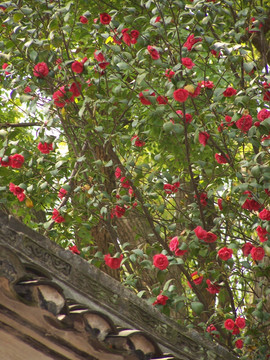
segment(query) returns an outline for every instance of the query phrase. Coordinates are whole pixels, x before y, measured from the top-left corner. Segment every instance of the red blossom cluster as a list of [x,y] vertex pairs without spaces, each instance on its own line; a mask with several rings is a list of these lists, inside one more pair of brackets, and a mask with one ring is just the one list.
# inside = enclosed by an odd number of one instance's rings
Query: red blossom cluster
[[67,104],[73,102],[75,97],[79,97],[81,93],[81,84],[77,82],[73,82],[71,86],[68,88],[64,86],[60,87],[60,89],[56,91],[53,95],[54,104],[58,107],[62,108]]
[[208,232],[201,227],[202,226],[198,226],[193,230],[195,233],[195,234],[198,238],[198,239],[202,240],[207,243],[211,243],[216,241],[218,236],[211,232]]
[[172,194],[177,192],[180,185],[180,182],[176,182],[173,184],[164,184],[163,188],[167,194]]
[[177,236],[176,236],[172,238],[169,244],[169,247],[172,252],[174,252],[175,256],[183,256],[187,251],[188,250],[183,250],[179,249],[179,241]]
[[53,219],[56,223],[60,223],[65,222],[65,221],[64,217],[62,217],[57,209],[53,209],[52,216],[52,221]]
[[23,190],[21,187],[14,185],[16,184],[10,183],[9,186],[9,190],[17,197],[20,202],[22,202],[25,198],[24,188]]
[[20,154],[16,154],[3,158],[7,160],[2,160],[4,159],[0,157],[0,165],[3,167],[9,167],[9,166],[13,168],[17,169],[21,168],[24,162],[24,156]]
[[43,143],[39,142],[38,146],[37,146],[39,151],[44,154],[49,154],[51,150],[52,151],[53,149],[53,144],[50,143],[50,144],[46,142]]

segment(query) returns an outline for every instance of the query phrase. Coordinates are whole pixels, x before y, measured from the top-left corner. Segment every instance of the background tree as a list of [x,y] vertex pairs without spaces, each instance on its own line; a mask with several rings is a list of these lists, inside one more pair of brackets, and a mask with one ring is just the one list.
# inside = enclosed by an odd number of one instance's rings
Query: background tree
[[124,283],[166,314],[197,329],[236,352],[243,359],[267,359],[269,355],[269,253],[270,214],[269,205],[270,173],[269,169],[270,79],[268,73],[270,16],[268,3],[259,1],[202,1],[158,0],[113,2],[65,1],[28,0],[23,2],[4,2],[0,4],[2,25],[0,46],[2,65],[1,88],[1,168],[1,207],[21,218],[25,223],[81,256]]

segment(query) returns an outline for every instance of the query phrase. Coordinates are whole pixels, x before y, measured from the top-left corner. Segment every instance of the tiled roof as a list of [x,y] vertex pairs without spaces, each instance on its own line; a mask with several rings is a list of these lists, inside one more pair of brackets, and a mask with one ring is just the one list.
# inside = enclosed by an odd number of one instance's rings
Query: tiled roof
[[[153,359],[176,360],[236,360],[234,356],[221,346],[202,337],[197,332],[186,329],[165,316],[113,279],[71,252],[64,250],[56,244],[22,224],[14,218],[0,212],[0,359],[10,360],[31,359],[29,360],[65,359],[148,360]],[[10,340],[17,345],[13,349],[3,346],[3,342],[10,344]],[[31,353],[36,355],[17,357],[18,353]]]

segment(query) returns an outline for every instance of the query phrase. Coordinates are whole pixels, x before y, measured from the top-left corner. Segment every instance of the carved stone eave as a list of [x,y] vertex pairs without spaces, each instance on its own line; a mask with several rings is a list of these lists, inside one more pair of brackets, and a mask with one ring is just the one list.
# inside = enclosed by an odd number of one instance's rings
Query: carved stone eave
[[[111,319],[113,323],[124,328],[133,329],[138,329],[149,335],[161,349],[163,353],[173,354],[175,360],[207,360],[236,360],[237,358],[220,345],[206,339],[196,332],[185,328],[163,315],[157,310],[131,292],[118,282],[73,253],[65,250],[45,237],[32,230],[13,217],[0,211],[0,245],[6,246],[17,254],[25,269],[35,268],[34,272],[38,274],[38,269],[61,288],[66,299],[70,298],[76,302],[84,305],[92,310],[103,314]],[[18,272],[23,271],[18,263]]]

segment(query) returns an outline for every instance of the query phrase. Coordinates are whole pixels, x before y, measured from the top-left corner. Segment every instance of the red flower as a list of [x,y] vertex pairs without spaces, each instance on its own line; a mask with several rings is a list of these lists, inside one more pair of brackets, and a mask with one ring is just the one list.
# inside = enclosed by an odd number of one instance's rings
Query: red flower
[[40,152],[44,154],[49,154],[51,150],[52,151],[53,149],[53,145],[51,144],[49,144],[45,142],[43,143],[39,142],[38,146],[37,146]]
[[105,58],[101,51],[95,50],[94,53],[94,58],[99,62],[104,62],[105,60]]
[[[198,272],[199,271],[196,271],[191,274],[192,281],[193,281],[195,285],[200,285],[202,283],[203,279],[203,275],[199,275]],[[188,281],[188,285],[191,289],[192,287],[191,285]]]
[[158,96],[156,99],[158,103],[158,104],[162,105],[162,104],[166,105],[168,102],[168,98],[164,96]]
[[100,13],[100,22],[105,25],[109,24],[111,21],[111,17],[110,15],[106,13],[102,13],[101,15]]
[[77,82],[73,82],[71,86],[70,87],[69,91],[72,92],[73,96],[75,97],[79,97],[81,93],[81,84]]
[[182,256],[189,250],[184,250],[176,249],[175,252],[175,256]]
[[53,209],[52,216],[52,220],[53,220],[58,223],[61,223],[65,221],[64,217],[60,216],[60,214],[58,210],[57,209]]
[[83,16],[79,16],[81,17],[79,19],[81,23],[86,24],[88,23],[88,21],[87,17]]
[[121,170],[118,166],[115,171],[115,176],[118,180],[121,176]]
[[224,201],[220,198],[219,200],[218,198],[218,206],[221,212],[223,210],[222,201]]
[[268,234],[267,230],[263,228],[260,226],[259,225],[256,229],[256,231],[258,235],[261,242],[265,242],[269,239],[265,236],[267,235],[268,235]]
[[246,325],[245,318],[241,317],[237,317],[235,321],[235,324],[241,329],[245,328]]
[[47,76],[49,72],[49,69],[46,63],[44,62],[43,62],[36,64],[34,67],[33,71],[33,75],[39,78],[43,78]]
[[214,87],[214,83],[211,81],[201,81],[200,84],[201,82],[201,87],[203,88],[207,88],[212,89]]
[[242,206],[243,209],[246,209],[250,211],[257,211],[263,206],[255,200],[253,199],[246,199],[243,205]]
[[117,205],[116,204],[115,208],[112,209],[111,217],[117,216],[115,217],[121,218],[125,213],[126,209],[123,207],[121,207]]
[[155,23],[160,22],[161,18],[160,16],[157,16],[155,20]]
[[207,193],[203,193],[201,194],[200,195],[200,202],[202,206],[207,206],[207,202],[208,196],[207,198]]
[[212,324],[208,326],[206,330],[206,331],[212,335],[213,336],[217,336],[215,337],[219,338],[219,335],[217,334],[212,334],[212,332],[217,331],[216,327]]
[[206,145],[210,136],[207,132],[200,132],[199,135],[199,141],[203,146],[207,146]]
[[137,39],[138,38],[140,34],[138,30],[131,30],[130,34],[133,39]]
[[223,95],[226,97],[231,97],[235,95],[236,95],[237,91],[238,90],[233,89],[235,88],[229,87],[223,92]]
[[240,349],[243,348],[243,340],[241,339],[237,339],[239,340],[236,340],[235,344],[236,348]]
[[244,115],[239,119],[237,120],[235,124],[236,124],[237,128],[241,130],[241,131],[246,133],[251,128],[253,121],[252,117],[249,115]]
[[123,259],[123,254],[121,254],[119,258],[112,258],[110,254],[108,254],[104,256],[105,264],[111,268],[114,269],[116,269],[120,268],[122,259]]
[[129,46],[131,45],[132,41],[131,37],[128,32],[129,29],[124,29],[122,30],[123,36],[122,38],[124,42],[125,43]]
[[72,92],[72,94],[69,98],[68,95],[66,91],[64,86],[63,86],[53,94],[53,97],[54,103],[56,106],[61,108],[65,106],[66,104],[74,101],[74,96]]
[[163,188],[167,194],[177,193],[175,192],[177,192],[180,185],[180,183],[178,182],[175,183],[171,185],[172,184],[164,184]]
[[59,198],[62,199],[64,198],[67,193],[67,190],[63,189],[65,188],[60,188],[58,195]]
[[20,154],[15,154],[9,157],[9,159],[11,164],[9,165],[13,168],[21,168],[24,162],[24,156]]
[[123,177],[120,179],[121,185],[121,186],[125,188],[129,188],[130,187],[130,183],[129,182],[126,178],[127,177]]
[[25,198],[24,189],[21,188],[21,187],[14,185],[16,184],[10,183],[9,186],[9,190],[17,197],[20,202],[22,202]]
[[[186,123],[190,123],[193,119],[192,120],[192,115],[187,113],[185,115],[185,121]],[[183,118],[183,112],[181,110],[177,110],[176,112],[177,114],[182,116]]]
[[147,90],[143,90],[145,91],[139,93],[139,97],[142,104],[145,105],[150,105],[152,104],[151,101],[144,97],[144,92],[146,95],[155,96],[155,92],[151,92],[151,94],[147,88]]
[[78,254],[79,256],[80,252],[75,244],[74,246],[73,246],[69,246],[69,250],[73,252],[74,254]]
[[201,89],[201,85],[199,82],[198,84],[194,91],[190,92],[189,93],[190,97],[195,98],[199,95],[200,95]]
[[189,95],[190,95],[188,91],[184,89],[178,89],[174,91],[173,95],[175,100],[179,102],[184,102],[188,99]]
[[174,250],[178,249],[179,243],[178,238],[176,235],[175,237],[171,239],[169,246],[169,247],[171,251],[176,251]]
[[148,45],[147,48],[147,49],[149,53],[152,58],[152,59],[156,60],[160,58],[160,55],[158,51],[152,46]]
[[83,72],[84,68],[84,63],[82,62],[80,62],[76,60],[77,61],[74,61],[71,65],[71,67],[72,71],[79,74]]
[[165,74],[165,75],[168,79],[172,79],[172,78],[175,74],[175,72],[170,69],[166,69]]
[[233,251],[233,250],[226,247],[221,248],[218,252],[218,256],[221,258],[219,259],[226,261],[232,257]]
[[159,295],[158,295],[156,300],[154,301],[153,305],[159,304],[162,305],[166,305],[166,303],[169,298],[166,296],[161,294]]
[[220,286],[214,283],[212,283],[210,279],[207,279],[206,282],[208,286],[208,288],[206,289],[209,293],[214,294],[216,294],[220,292]]
[[243,256],[247,256],[249,255],[251,251],[254,246],[249,242],[248,242],[246,243],[242,246],[242,248]]
[[25,194],[23,193],[19,194],[18,193],[17,197],[20,202],[22,202],[25,198]]
[[258,120],[260,121],[264,121],[265,119],[270,117],[270,111],[269,111],[266,109],[262,109],[262,111],[261,109],[257,115]]
[[195,234],[198,238],[199,239],[204,241],[208,243],[211,243],[216,241],[217,240],[217,236],[213,233],[212,232],[208,232],[201,227],[202,226],[198,226],[193,230],[195,233]]
[[[131,139],[132,144],[133,144],[137,147],[143,147],[145,144],[145,142],[139,139],[140,138],[136,135],[134,135]],[[135,142],[134,140],[135,138]]]
[[167,256],[163,254],[155,254],[153,258],[153,265],[159,269],[161,270],[165,270],[168,267],[169,263]]
[[28,86],[26,86],[24,90],[24,94],[25,92],[26,94],[32,91],[30,87]]
[[232,334],[234,335],[238,335],[240,332],[239,328],[235,323],[235,326],[234,326]]
[[260,261],[264,258],[265,254],[264,248],[262,247],[253,247],[251,250],[250,254],[251,254],[252,259],[256,261]]
[[225,319],[224,326],[227,330],[233,330],[235,325],[234,321],[231,319],[227,319],[226,321]]
[[220,164],[225,164],[229,162],[229,158],[227,154],[226,157],[221,154],[217,154],[216,152],[215,157],[216,161]]
[[[8,63],[4,63],[2,66],[2,68],[3,70],[7,68],[9,65]],[[7,71],[6,72],[5,70],[5,74],[8,75],[11,73]]]
[[190,58],[186,57],[187,58],[182,58],[182,59],[181,61],[184,66],[189,69],[192,69],[195,65]]
[[12,166],[11,165],[11,161],[10,157],[6,157],[8,158],[8,161],[1,160],[3,159],[0,157],[0,165],[4,167]]
[[200,38],[196,38],[195,39],[194,34],[190,34],[192,35],[189,35],[186,41],[183,46],[187,48],[188,51],[191,51],[193,46],[198,42],[202,41],[202,38],[198,37]]
[[100,62],[98,65],[100,68],[104,70],[105,69],[107,69],[105,68],[111,64],[108,62]]
[[259,213],[259,217],[261,220],[265,220],[270,221],[270,211],[266,209],[264,209]]

